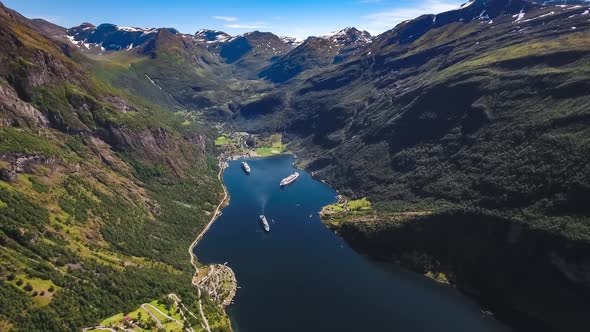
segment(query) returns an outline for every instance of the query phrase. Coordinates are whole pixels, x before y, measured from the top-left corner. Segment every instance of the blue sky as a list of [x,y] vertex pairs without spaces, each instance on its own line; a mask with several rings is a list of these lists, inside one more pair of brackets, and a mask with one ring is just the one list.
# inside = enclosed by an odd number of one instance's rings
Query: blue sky
[[422,14],[443,12],[457,7],[466,0],[346,0],[338,1],[334,0],[316,1],[311,0],[253,1],[219,0],[210,1],[188,0],[102,0],[98,1],[46,0],[3,0],[5,5],[30,18],[42,18],[66,27],[74,26],[86,21],[94,24],[113,23],[122,26],[147,27],[173,27],[185,33],[193,33],[202,28],[222,30],[233,35],[253,30],[270,31],[278,35],[291,36],[302,38],[312,35],[320,35],[352,26],[377,34],[390,29],[403,20],[414,18]]

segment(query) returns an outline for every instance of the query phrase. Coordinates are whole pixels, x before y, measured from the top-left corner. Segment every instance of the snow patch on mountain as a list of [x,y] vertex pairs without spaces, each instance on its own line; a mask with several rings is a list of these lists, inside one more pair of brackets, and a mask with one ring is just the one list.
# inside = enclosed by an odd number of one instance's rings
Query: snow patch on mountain
[[146,29],[131,27],[117,27],[117,30],[131,32],[144,32],[150,29]]
[[353,27],[348,27],[336,32],[332,32],[319,37],[322,38],[331,40],[341,45],[347,45],[353,43],[369,43],[372,39],[370,33],[364,30],[359,30]]
[[304,40],[295,37],[279,36],[282,42],[293,47],[293,48],[297,47],[302,44]]
[[467,2],[462,4],[463,5],[460,5],[459,9],[461,9],[466,8],[470,6],[474,3],[475,3],[475,0],[471,0]]
[[196,32],[194,36],[196,42],[199,43],[213,44],[214,43],[223,43],[229,41],[232,37],[230,35],[222,31],[217,30],[201,29]]
[[514,18],[515,18],[517,19],[513,22],[517,22],[523,19],[525,15],[524,11],[521,8],[521,11],[519,13],[512,16]]

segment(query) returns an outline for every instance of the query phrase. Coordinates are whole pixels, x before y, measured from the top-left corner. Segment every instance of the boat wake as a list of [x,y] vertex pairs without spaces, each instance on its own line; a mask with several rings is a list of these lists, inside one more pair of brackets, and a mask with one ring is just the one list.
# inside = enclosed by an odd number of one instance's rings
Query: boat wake
[[260,196],[261,206],[261,210],[263,215],[265,212],[265,211],[268,201],[268,197],[266,196]]

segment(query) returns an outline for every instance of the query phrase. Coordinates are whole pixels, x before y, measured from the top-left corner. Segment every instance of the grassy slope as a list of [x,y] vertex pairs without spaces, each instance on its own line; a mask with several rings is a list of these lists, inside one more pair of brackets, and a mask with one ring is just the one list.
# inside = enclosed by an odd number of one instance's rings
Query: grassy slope
[[264,82],[253,80],[238,80],[234,78],[228,65],[223,63],[213,55],[198,47],[190,48],[184,48],[177,45],[167,45],[158,47],[149,54],[142,54],[137,51],[121,52],[108,55],[95,56],[90,60],[85,60],[86,65],[102,79],[117,87],[127,90],[136,95],[166,107],[197,112],[211,118],[215,118],[231,116],[231,106],[239,101],[267,88],[268,84]]
[[[212,210],[220,198],[221,188],[215,177],[217,165],[210,155],[213,147],[208,130],[196,122],[188,123],[185,118],[113,88],[94,78],[71,59],[64,56],[56,45],[12,19],[3,11],[1,15],[3,31],[20,42],[15,43],[3,41],[1,83],[5,91],[16,89],[25,102],[29,101],[51,120],[50,127],[31,125],[19,128],[6,127],[6,121],[0,129],[0,168],[10,170],[17,156],[40,157],[9,181],[0,181],[0,296],[0,326],[25,331],[55,331],[76,330],[99,323],[103,319],[120,311],[130,311],[139,305],[172,292],[179,294],[192,311],[197,312],[195,293],[190,284],[193,272],[186,249],[208,220],[206,212]],[[224,330],[229,328],[228,322],[217,306],[206,306],[211,315],[210,322]],[[22,114],[5,104],[0,118],[23,122]],[[121,101],[132,108],[132,112],[121,112]],[[195,140],[204,144],[202,148],[188,142]],[[9,53],[19,54],[21,58],[4,57]],[[52,61],[39,62],[38,54]],[[35,77],[47,77],[47,81],[35,81]],[[154,152],[161,158],[149,158]],[[27,292],[27,283],[34,289]]]

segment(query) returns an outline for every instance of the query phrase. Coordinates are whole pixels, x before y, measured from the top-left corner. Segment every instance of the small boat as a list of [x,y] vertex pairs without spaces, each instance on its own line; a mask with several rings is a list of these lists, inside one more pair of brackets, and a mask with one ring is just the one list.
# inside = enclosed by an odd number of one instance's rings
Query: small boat
[[264,215],[260,215],[259,218],[260,221],[263,227],[266,232],[269,232],[270,228],[266,218]]
[[281,180],[280,185],[281,186],[285,186],[292,183],[293,182],[299,177],[299,173],[297,172],[296,172]]
[[248,174],[250,174],[251,170],[251,169],[247,162],[243,161],[242,163],[242,167],[244,171]]

